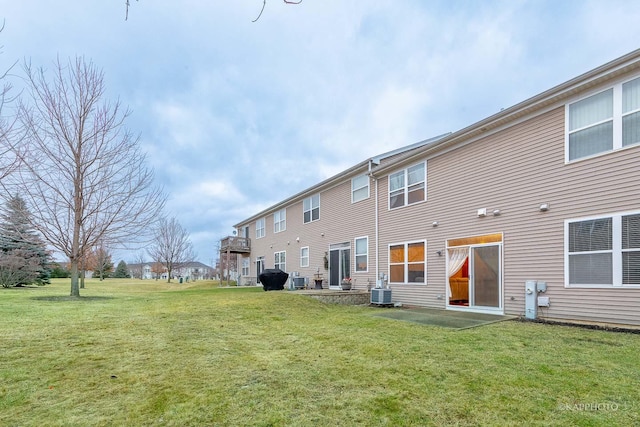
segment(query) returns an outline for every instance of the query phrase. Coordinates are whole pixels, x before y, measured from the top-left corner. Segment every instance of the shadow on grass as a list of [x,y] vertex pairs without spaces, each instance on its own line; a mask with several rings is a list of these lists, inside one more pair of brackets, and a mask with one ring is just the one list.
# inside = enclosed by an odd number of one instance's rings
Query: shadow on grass
[[98,301],[109,300],[114,299],[114,297],[108,296],[81,296],[77,297],[69,296],[37,296],[30,299],[41,301],[63,302],[72,301]]

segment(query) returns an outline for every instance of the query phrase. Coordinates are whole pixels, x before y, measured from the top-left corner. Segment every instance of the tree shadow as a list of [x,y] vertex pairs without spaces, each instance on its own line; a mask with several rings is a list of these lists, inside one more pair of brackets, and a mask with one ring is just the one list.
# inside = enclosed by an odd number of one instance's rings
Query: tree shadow
[[45,301],[59,302],[74,301],[99,301],[115,299],[115,297],[107,296],[81,296],[77,297],[71,296],[36,296],[31,298],[32,300]]

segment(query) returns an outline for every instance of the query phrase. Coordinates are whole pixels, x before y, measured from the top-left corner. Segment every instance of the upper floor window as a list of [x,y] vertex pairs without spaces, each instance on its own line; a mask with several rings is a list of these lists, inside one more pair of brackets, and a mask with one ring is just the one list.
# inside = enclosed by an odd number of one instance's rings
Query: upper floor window
[[424,240],[419,242],[412,242],[389,245],[389,283],[411,283],[416,284],[421,283],[425,283],[426,263],[425,254],[425,244]]
[[590,219],[566,222],[565,231],[566,280],[568,286],[613,286],[640,285],[640,213],[626,215],[615,215]]
[[398,172],[389,175],[389,208],[391,209],[412,204],[419,202],[424,201],[426,197],[426,164],[423,162]]
[[370,194],[369,185],[369,176],[365,174],[352,178],[351,183],[352,199],[352,203],[353,203],[369,198]]
[[567,159],[570,161],[603,153],[629,146],[640,142],[640,77],[636,79],[623,83],[568,105],[567,110]]
[[283,271],[286,271],[286,251],[281,251],[279,252],[275,252],[274,255],[274,267],[275,269],[279,269]]
[[303,222],[308,223],[319,219],[320,201],[320,196],[321,195],[317,194],[304,199],[303,204]]
[[282,209],[274,213],[274,233],[276,233],[287,230],[286,229],[286,209]]
[[355,272],[368,272],[368,237],[361,237],[355,239]]
[[265,236],[265,218],[262,218],[256,221],[256,238],[261,238]]
[[300,250],[300,267],[308,267],[309,265],[309,247],[302,247]]

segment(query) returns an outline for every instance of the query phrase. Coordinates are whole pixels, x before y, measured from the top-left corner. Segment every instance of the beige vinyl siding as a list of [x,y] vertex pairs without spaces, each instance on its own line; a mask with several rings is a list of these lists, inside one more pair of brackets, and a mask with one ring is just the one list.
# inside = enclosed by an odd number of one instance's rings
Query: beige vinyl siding
[[[524,316],[524,284],[527,279],[546,281],[552,306],[540,312],[547,318],[562,319],[578,319],[617,323],[640,324],[640,289],[569,289],[564,287],[564,223],[566,219],[640,209],[640,146],[569,164],[564,163],[564,106],[449,152],[429,158],[427,162],[427,202],[388,211],[387,207],[388,187],[386,178],[380,178],[380,269],[386,272],[388,267],[388,244],[417,239],[427,239],[427,285],[393,285],[393,300],[411,305],[445,307],[446,300],[437,297],[446,294],[446,275],[445,256],[437,256],[435,252],[444,249],[448,239],[503,232],[503,301],[505,313]],[[540,212],[538,208],[542,202],[551,204],[549,212]],[[476,214],[478,208],[487,208],[487,216],[479,219]],[[492,216],[494,208],[502,211],[499,216]],[[438,221],[439,225],[432,228],[432,221]]]
[[[273,252],[286,251],[286,265],[288,273],[299,272],[301,277],[308,277],[312,287],[314,274],[319,269],[325,281],[328,280],[328,270],[324,270],[324,257],[331,244],[347,242],[351,245],[351,272],[355,289],[365,289],[374,283],[375,275],[374,241],[375,233],[374,201],[373,182],[370,183],[371,189],[369,198],[355,203],[351,202],[351,176],[347,176],[340,184],[320,192],[320,213],[319,220],[308,223],[303,223],[303,199],[298,200],[287,206],[287,219],[286,230],[275,234],[269,230],[264,238],[252,240],[252,251],[251,276],[256,276],[256,266],[253,262],[257,256],[265,255],[265,268],[273,268]],[[358,273],[354,271],[355,255],[354,238],[369,236],[368,273]],[[309,246],[309,267],[300,267],[300,248]],[[266,214],[267,222],[273,221],[273,213]],[[318,194],[313,192],[308,195]],[[359,174],[366,172],[362,170]]]

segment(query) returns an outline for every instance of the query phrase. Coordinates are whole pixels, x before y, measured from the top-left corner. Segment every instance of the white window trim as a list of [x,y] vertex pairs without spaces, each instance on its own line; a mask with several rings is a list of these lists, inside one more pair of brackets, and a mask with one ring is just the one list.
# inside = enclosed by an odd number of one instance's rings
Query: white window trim
[[[310,253],[308,245],[300,248],[300,267],[309,267],[309,261],[310,263],[309,257],[310,259]],[[307,254],[305,258],[303,255],[303,250],[307,249]],[[306,258],[306,263],[304,262],[305,260]]]
[[250,258],[248,257],[243,257],[242,260],[241,272],[243,277],[248,277],[250,273]]
[[[282,232],[286,230],[286,208],[283,208],[273,213],[274,219],[274,233],[278,233]],[[279,220],[276,220],[277,214],[279,214],[278,216]]]
[[[622,86],[628,82],[640,78],[640,76],[637,75],[608,86],[589,93],[583,96],[571,100],[565,104],[565,164],[570,164],[581,161],[594,158],[621,150],[629,149],[640,146],[640,144],[633,144],[626,146],[622,146]],[[569,155],[569,136],[570,132],[569,125],[569,116],[570,106],[580,101],[604,92],[613,88],[613,149],[570,160]],[[589,126],[597,125],[595,123]]]
[[[369,259],[369,240],[368,236],[362,236],[354,238],[354,246],[353,244],[354,252],[354,273],[368,273]],[[356,242],[362,239],[366,239],[366,254],[357,254],[357,246]],[[367,260],[365,270],[358,270],[358,266],[357,259],[358,256],[366,256]]]
[[[579,218],[565,219],[564,226],[564,288],[570,288],[622,289],[640,289],[640,285],[622,285],[622,217],[630,215],[639,215],[640,211],[631,211],[627,212],[623,212],[593,216]],[[578,222],[601,219],[612,218],[612,247],[611,251],[601,251],[603,252],[612,252],[612,273],[613,283],[609,285],[597,284],[569,284],[569,224]]]
[[[351,204],[356,203],[360,201],[365,200],[370,198],[370,180],[368,175],[366,174],[362,174],[351,179]],[[354,196],[356,191],[364,189],[365,187],[367,190],[367,196],[357,200],[356,201]],[[354,180],[362,177],[366,177],[366,185],[361,186],[357,188],[354,188]]]
[[[387,257],[388,255],[387,276],[389,280],[388,284],[401,285],[413,285],[422,286],[427,284],[427,240],[413,240],[415,241],[396,242],[388,244]],[[424,244],[424,273],[423,282],[409,282],[405,280],[408,279],[408,265],[409,265],[407,253],[409,244],[422,243]],[[391,282],[391,264],[390,250],[391,246],[398,246],[400,245],[404,245],[405,254],[404,271],[405,282]]]
[[[303,200],[303,224],[306,224],[321,220],[320,219],[320,210],[321,202],[320,193],[317,193],[304,199]],[[313,198],[316,197],[317,195],[318,201],[318,218],[314,220],[313,217],[312,213],[314,209],[313,204]],[[311,212],[310,217],[310,221],[305,222],[304,218],[304,214],[307,212]],[[306,200],[309,200],[310,207],[309,211],[304,209],[304,204]]]
[[[277,251],[275,252],[274,253],[274,258],[273,256],[274,262],[274,268],[279,268],[283,271],[287,272],[286,271],[286,251]],[[277,266],[283,263],[278,263],[276,266],[275,260],[276,254],[284,255],[284,268],[280,268],[281,267]],[[282,257],[283,256],[279,257],[282,258]]]
[[[388,195],[387,199],[388,205],[388,210],[392,210],[404,208],[404,207],[416,205],[427,201],[427,162],[423,161],[411,165],[401,170],[398,170],[387,175],[387,191]],[[424,166],[424,174],[422,182],[424,183],[424,196],[423,200],[416,202],[412,203],[408,203],[409,188],[410,186],[408,180],[408,170],[413,167],[418,165],[422,163]],[[403,188],[404,194],[404,204],[401,206],[391,207],[391,176],[400,172],[404,172],[404,184]]]
[[[262,218],[256,221],[256,239],[262,238],[265,237],[266,233],[266,218]],[[259,227],[260,224],[263,227]],[[259,233],[261,229],[262,233]]]

